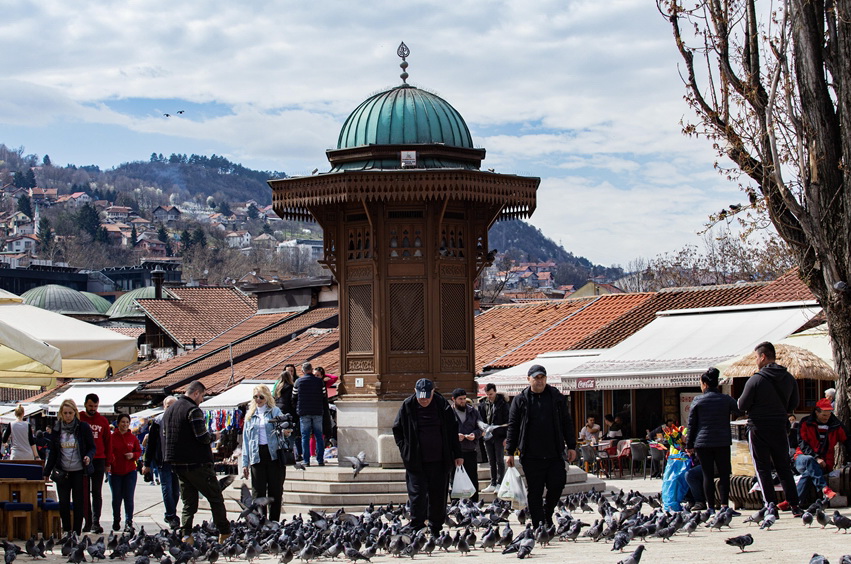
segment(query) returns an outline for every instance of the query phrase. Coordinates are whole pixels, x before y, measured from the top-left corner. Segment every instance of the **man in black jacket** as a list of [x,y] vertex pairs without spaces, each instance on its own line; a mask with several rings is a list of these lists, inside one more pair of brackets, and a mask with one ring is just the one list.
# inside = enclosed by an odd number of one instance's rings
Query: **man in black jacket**
[[446,518],[446,504],[450,472],[463,464],[456,420],[449,402],[439,394],[434,392],[434,384],[429,380],[424,378],[417,381],[414,394],[402,402],[393,426],[393,434],[406,469],[406,479],[412,514],[411,524],[415,531],[423,528],[427,517],[433,534],[438,535]]
[[293,398],[299,418],[302,444],[302,451],[304,459],[304,466],[310,467],[310,438],[312,432],[316,442],[316,458],[318,466],[324,466],[324,451],[323,418],[326,394],[324,380],[313,374],[313,366],[309,363],[304,363],[302,367],[305,374],[294,383]]
[[165,513],[165,520],[168,525],[177,530],[180,526],[180,521],[176,514],[176,509],[180,496],[180,486],[178,478],[174,473],[170,463],[165,462],[161,428],[164,414],[178,399],[174,396],[169,396],[163,402],[164,412],[152,419],[149,430],[147,446],[143,458],[142,474],[149,474],[155,466],[158,470]]
[[458,388],[453,391],[453,410],[458,426],[458,439],[461,448],[464,468],[475,488],[475,493],[471,497],[471,501],[478,501],[478,444],[483,431],[479,428],[480,417],[479,412],[467,402],[466,390]]
[[787,434],[788,415],[797,407],[799,400],[797,384],[786,368],[775,363],[776,355],[774,346],[768,342],[762,342],[755,349],[759,371],[749,378],[738,401],[738,409],[748,414],[749,445],[755,469],[765,503],[777,502],[771,472],[773,464],[781,483],[787,502],[796,518],[803,514],[799,506],[799,499],[790,463]]
[[487,457],[489,461],[491,478],[490,484],[482,493],[492,493],[497,491],[505,472],[504,447],[507,432],[506,428],[509,414],[509,405],[502,394],[497,393],[496,384],[488,383],[485,388],[487,399],[479,403],[479,411],[482,421],[488,425],[499,426],[493,430],[490,438],[485,437],[484,442]]
[[209,502],[214,522],[220,534],[218,542],[223,543],[230,535],[230,526],[221,489],[215,474],[211,446],[212,438],[208,431],[204,416],[199,406],[204,397],[205,387],[200,381],[196,380],[188,384],[185,395],[181,397],[164,413],[161,427],[164,461],[170,463],[174,472],[179,479],[183,504],[182,517],[183,541],[191,544],[195,543],[192,534],[194,516],[198,509],[199,493],[203,495]]
[[[507,437],[507,451],[506,466],[514,467],[514,454],[518,450],[528,486],[528,507],[535,528],[542,523],[552,526],[552,516],[566,483],[567,473],[565,461],[572,462],[576,457],[576,440],[573,423],[565,397],[555,388],[547,384],[546,368],[534,364],[526,374],[530,385],[514,398],[510,407]],[[542,499],[546,488],[546,500]]]

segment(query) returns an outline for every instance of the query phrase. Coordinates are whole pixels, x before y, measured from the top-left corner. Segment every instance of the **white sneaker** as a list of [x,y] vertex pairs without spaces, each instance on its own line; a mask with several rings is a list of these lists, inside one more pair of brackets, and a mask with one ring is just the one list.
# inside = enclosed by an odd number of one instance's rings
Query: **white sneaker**
[[482,493],[494,493],[497,491],[495,486],[491,484],[489,486],[482,490]]

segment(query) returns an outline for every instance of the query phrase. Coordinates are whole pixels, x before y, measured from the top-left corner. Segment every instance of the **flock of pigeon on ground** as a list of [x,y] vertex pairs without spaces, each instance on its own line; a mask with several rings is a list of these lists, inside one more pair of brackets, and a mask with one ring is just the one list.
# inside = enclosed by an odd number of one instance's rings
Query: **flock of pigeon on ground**
[[[454,552],[463,557],[474,550],[497,551],[523,559],[530,556],[534,551],[557,541],[611,543],[613,550],[624,556],[617,564],[639,564],[648,539],[665,543],[675,536],[690,536],[701,527],[724,532],[739,514],[731,510],[664,512],[659,496],[646,496],[636,492],[605,493],[595,492],[572,494],[563,499],[556,510],[553,526],[533,528],[525,510],[512,510],[509,502],[497,500],[490,503],[456,500],[450,505],[445,529],[436,537],[424,529],[417,531],[411,529],[409,505],[370,506],[361,513],[347,513],[341,509],[332,515],[311,511],[306,519],[299,515],[281,522],[268,521],[263,511],[272,498],[253,499],[247,486],[243,485],[239,502],[243,510],[232,526],[232,535],[220,543],[216,528],[206,522],[196,526],[190,539],[182,538],[179,531],[162,530],[151,535],[142,528],[133,534],[113,534],[93,540],[88,536],[69,535],[59,540],[30,538],[23,548],[5,540],[5,564],[12,564],[18,556],[25,554],[36,559],[59,553],[73,564],[106,560],[134,560],[134,564],[187,564],[245,559],[250,563],[263,554],[282,563],[343,558],[351,562],[369,561],[377,555],[411,558],[443,552]],[[851,528],[851,519],[836,511],[829,517],[820,503],[814,503],[803,515],[802,526],[834,527],[844,534]],[[744,526],[770,530],[780,515],[777,508],[771,505],[742,520]],[[725,539],[726,543],[744,552],[755,542],[751,533]],[[809,564],[830,564],[826,556],[814,554]],[[512,513],[520,524],[517,531],[508,523]],[[851,564],[851,555],[842,555],[839,564]]]

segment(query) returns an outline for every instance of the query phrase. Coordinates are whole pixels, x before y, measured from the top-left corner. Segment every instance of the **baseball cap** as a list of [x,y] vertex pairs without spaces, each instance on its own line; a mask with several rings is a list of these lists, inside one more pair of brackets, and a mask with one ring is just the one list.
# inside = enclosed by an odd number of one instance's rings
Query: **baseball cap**
[[430,397],[431,394],[434,388],[433,382],[425,378],[420,378],[416,383],[415,387],[416,395],[417,399],[424,399]]
[[816,408],[822,411],[828,410],[833,412],[833,406],[828,398],[823,398],[816,403]]
[[461,388],[457,388],[453,391],[452,396],[453,398],[457,398],[461,396],[466,396],[467,394],[465,389]]
[[535,377],[539,375],[547,376],[546,370],[543,366],[535,364],[528,370],[527,377]]

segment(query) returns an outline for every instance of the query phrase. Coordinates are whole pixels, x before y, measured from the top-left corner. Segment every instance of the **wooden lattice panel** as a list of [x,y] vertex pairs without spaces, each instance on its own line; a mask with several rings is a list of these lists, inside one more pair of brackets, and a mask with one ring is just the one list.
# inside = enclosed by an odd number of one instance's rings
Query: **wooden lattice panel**
[[441,283],[441,342],[443,351],[457,351],[466,350],[467,346],[466,317],[467,313],[465,284],[459,283]]
[[421,224],[411,224],[405,225],[393,224],[388,227],[388,256],[393,259],[400,258],[423,258],[423,228]]
[[424,285],[420,283],[391,283],[389,293],[390,339],[390,350],[394,352],[407,351],[425,351]]
[[458,224],[447,224],[441,229],[440,248],[440,253],[445,258],[464,258],[466,253],[464,233],[464,229],[462,225]]
[[371,238],[369,227],[353,227],[348,230],[347,252],[346,256],[348,260],[353,260],[368,259],[372,257]]
[[348,312],[349,318],[348,351],[353,352],[372,352],[373,348],[372,339],[373,334],[372,325],[372,284],[349,285],[348,292]]

